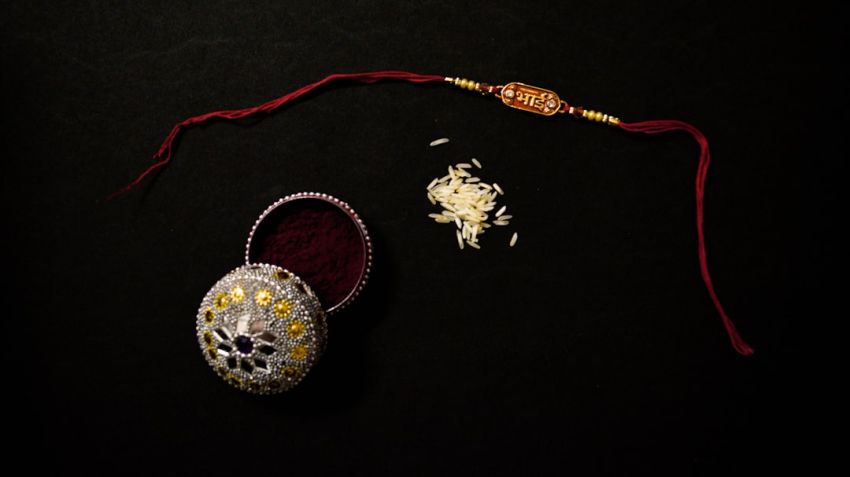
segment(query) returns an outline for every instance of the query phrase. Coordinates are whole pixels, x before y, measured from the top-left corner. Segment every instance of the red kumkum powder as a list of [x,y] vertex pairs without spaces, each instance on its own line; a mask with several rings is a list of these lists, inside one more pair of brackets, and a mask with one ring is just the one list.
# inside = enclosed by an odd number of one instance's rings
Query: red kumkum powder
[[365,270],[365,242],[354,219],[336,205],[320,199],[306,198],[283,203],[265,217],[254,232],[249,251],[250,262],[271,264],[285,268],[303,279],[316,293],[320,302],[326,310],[341,303],[357,288]]

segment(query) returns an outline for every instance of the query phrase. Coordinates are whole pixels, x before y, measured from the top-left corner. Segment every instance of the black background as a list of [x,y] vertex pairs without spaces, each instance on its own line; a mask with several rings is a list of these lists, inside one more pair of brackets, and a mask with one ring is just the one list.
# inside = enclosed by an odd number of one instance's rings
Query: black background
[[[847,102],[823,94],[847,79],[820,59],[841,49],[845,15],[837,8],[629,2],[344,3],[198,2],[128,5],[96,1],[63,4],[27,3],[2,8],[2,51],[7,97],[4,190],[13,282],[6,295],[26,306],[7,319],[6,340],[15,340],[22,319],[28,332],[15,361],[26,375],[30,442],[45,455],[37,462],[104,473],[173,474],[190,468],[206,475],[265,470],[263,475],[488,473],[717,474],[795,462],[793,427],[803,406],[795,395],[796,360],[804,343],[793,324],[816,319],[801,296],[816,286],[810,262],[824,252],[801,244],[824,231],[810,204],[830,148],[817,142],[815,129],[827,136],[838,127],[830,120]],[[194,338],[194,318],[199,301],[212,283],[241,262],[248,231],[261,210],[283,195],[307,190],[330,193],[349,202],[365,219],[377,247],[373,279],[357,305],[331,319],[329,350],[305,381],[286,396],[258,397],[233,391],[206,367]],[[710,261],[719,295],[757,355],[744,359],[733,352],[698,275],[693,201],[697,146],[681,133],[648,138],[564,117],[545,118],[506,109],[495,100],[447,87],[391,83],[335,86],[263,119],[193,128],[181,138],[173,164],[137,190],[110,204],[102,199],[142,171],[174,122],[204,112],[255,105],[333,73],[381,69],[462,76],[493,83],[520,81],[553,89],[569,102],[636,120],[677,118],[697,124],[710,139],[714,158],[707,187],[706,226]],[[483,179],[502,183],[520,243],[508,249],[509,232],[484,235],[482,251],[457,250],[452,229],[429,222],[424,186],[450,164],[472,157],[484,162]],[[430,140],[446,136],[451,143],[430,149]]]

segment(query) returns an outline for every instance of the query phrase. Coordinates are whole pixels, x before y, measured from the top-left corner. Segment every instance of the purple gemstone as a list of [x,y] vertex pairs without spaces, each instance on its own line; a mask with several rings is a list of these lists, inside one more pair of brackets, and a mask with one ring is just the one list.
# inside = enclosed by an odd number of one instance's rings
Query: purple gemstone
[[241,335],[235,338],[234,343],[238,351],[243,354],[250,354],[253,349],[253,343],[250,337]]

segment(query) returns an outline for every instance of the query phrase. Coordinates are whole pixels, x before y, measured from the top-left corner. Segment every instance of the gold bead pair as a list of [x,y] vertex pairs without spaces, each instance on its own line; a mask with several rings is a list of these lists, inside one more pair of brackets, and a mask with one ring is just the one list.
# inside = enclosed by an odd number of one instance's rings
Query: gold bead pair
[[453,78],[446,78],[455,85],[461,87],[459,88],[466,89],[472,91],[477,91],[481,83],[464,78],[457,77]]
[[584,110],[582,113],[582,117],[592,121],[598,122],[602,122],[607,124],[616,125],[619,123],[619,119],[615,117],[609,115],[598,111],[588,110]]

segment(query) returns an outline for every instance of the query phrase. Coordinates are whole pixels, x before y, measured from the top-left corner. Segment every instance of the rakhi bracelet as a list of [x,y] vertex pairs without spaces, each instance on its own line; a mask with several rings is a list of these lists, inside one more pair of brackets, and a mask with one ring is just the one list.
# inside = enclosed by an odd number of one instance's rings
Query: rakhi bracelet
[[[326,332],[325,315],[343,307],[360,292],[368,276],[371,263],[371,245],[363,222],[345,203],[325,194],[307,193],[285,197],[265,212],[252,230],[246,254],[246,265],[235,270],[220,280],[203,300],[197,316],[199,342],[210,364],[229,382],[240,389],[263,394],[281,392],[297,384],[318,358],[325,346]],[[439,83],[496,98],[508,107],[544,116],[566,115],[615,127],[624,131],[651,134],[679,131],[689,134],[699,145],[695,192],[697,245],[701,277],[735,351],[744,356],[752,355],[754,351],[742,338],[718,298],[709,272],[704,235],[704,193],[710,158],[709,144],[702,132],[688,123],[676,120],[656,120],[637,122],[625,122],[610,114],[569,104],[553,91],[519,82],[493,85],[458,77],[419,74],[403,71],[376,71],[350,74],[333,74],[280,97],[253,107],[216,111],[188,118],[176,124],[153,156],[154,163],[123,188],[111,195],[111,199],[126,193],[172,160],[175,139],[187,128],[214,120],[235,120],[272,112],[310,92],[331,84],[349,81],[370,84],[385,80],[395,80],[416,83]],[[313,290],[306,280],[293,273],[281,264],[253,262],[275,256],[275,249],[265,250],[252,239],[262,220],[281,203],[290,204],[281,208],[285,220],[298,220],[301,214],[319,213],[303,204],[315,204],[317,210],[324,210],[328,220],[347,224],[350,246],[362,260],[353,265],[348,282],[340,290]],[[281,234],[279,242],[269,241],[283,252],[289,239]],[[334,297],[331,304],[323,303],[323,295]],[[253,257],[251,247],[260,247]],[[282,230],[282,225],[267,225]]]

